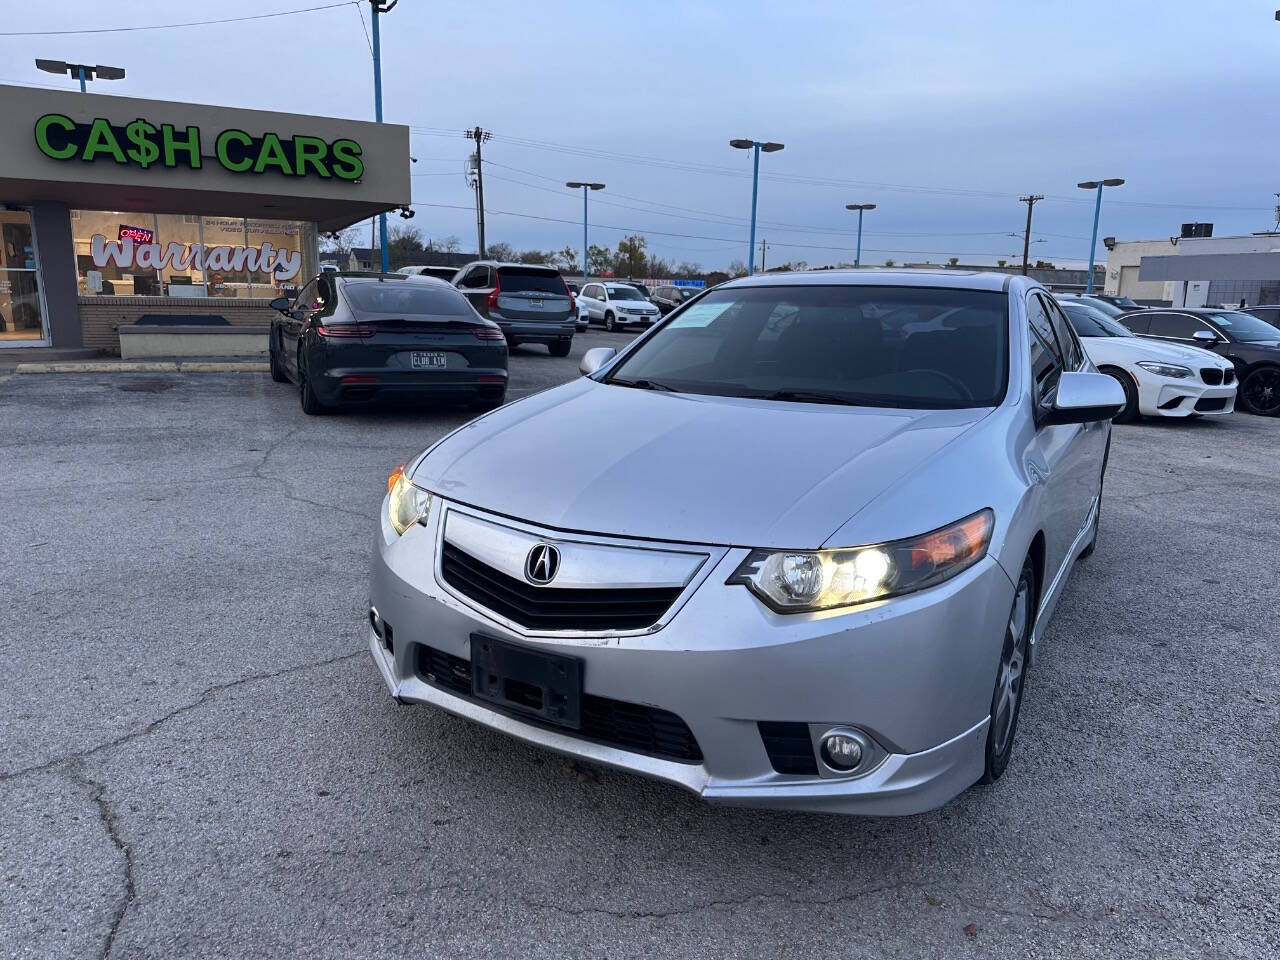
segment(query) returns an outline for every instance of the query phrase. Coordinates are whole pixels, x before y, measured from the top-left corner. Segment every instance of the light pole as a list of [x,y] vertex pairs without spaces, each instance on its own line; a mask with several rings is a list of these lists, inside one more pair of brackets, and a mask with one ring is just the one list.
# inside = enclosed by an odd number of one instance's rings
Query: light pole
[[[372,51],[374,72],[375,118],[378,123],[383,123],[382,90],[380,55],[380,39],[379,18],[380,14],[390,12],[397,4],[399,0],[371,0],[371,15]],[[381,268],[383,273],[389,273],[389,257],[386,216],[384,211],[378,216],[381,257]]]
[[566,182],[566,187],[573,189],[582,189],[583,193],[583,282],[586,283],[588,275],[588,191],[597,191],[605,188],[605,184],[592,182],[575,182]]
[[860,254],[862,234],[863,218],[864,211],[874,210],[877,205],[873,203],[867,204],[846,204],[846,210],[856,210],[858,213],[858,223],[857,244],[855,258],[855,269],[860,267]]
[[1102,191],[1104,187],[1117,187],[1124,184],[1126,180],[1119,178],[1112,178],[1099,181],[1087,181],[1078,183],[1079,188],[1089,190],[1096,190],[1095,212],[1094,213],[1086,288],[1086,295],[1091,294],[1093,285],[1093,276]]
[[785,145],[775,142],[764,142],[747,139],[734,139],[730,141],[730,146],[737,149],[753,149],[753,177],[751,219],[749,246],[749,275],[754,274],[756,216],[758,189],[759,156],[762,151],[768,153],[783,150]]
[[86,81],[95,79],[110,80],[117,80],[125,78],[126,72],[124,68],[101,65],[76,64],[60,61],[36,58],[35,63],[36,67],[42,71],[60,75],[65,74],[78,78],[80,86],[80,92],[87,92]]

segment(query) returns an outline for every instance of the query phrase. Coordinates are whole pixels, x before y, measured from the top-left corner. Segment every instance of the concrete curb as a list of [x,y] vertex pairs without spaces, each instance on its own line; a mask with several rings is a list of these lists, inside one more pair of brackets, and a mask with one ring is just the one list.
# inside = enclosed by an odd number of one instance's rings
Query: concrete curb
[[15,374],[134,373],[269,373],[269,364],[265,361],[192,361],[89,361],[19,362],[14,369]]

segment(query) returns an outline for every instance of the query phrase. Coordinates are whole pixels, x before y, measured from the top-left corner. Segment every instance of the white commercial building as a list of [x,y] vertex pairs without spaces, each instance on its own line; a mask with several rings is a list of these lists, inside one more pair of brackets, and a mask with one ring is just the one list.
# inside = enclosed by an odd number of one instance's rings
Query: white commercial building
[[[1207,237],[1175,237],[1159,240],[1114,243],[1108,253],[1105,289],[1106,294],[1128,296],[1140,302],[1159,301],[1187,307],[1238,304],[1242,298],[1248,304],[1280,302],[1280,272],[1258,276],[1256,270],[1245,271],[1247,278],[1231,267],[1233,255],[1280,253],[1280,233],[1259,233],[1241,236]],[[1155,279],[1170,275],[1166,258],[1196,256],[1194,263],[1209,275],[1174,279]],[[1143,273],[1143,262],[1162,258],[1163,269],[1155,270],[1153,261]],[[1265,259],[1246,261],[1252,264],[1271,262]],[[1210,254],[1215,259],[1203,259]]]

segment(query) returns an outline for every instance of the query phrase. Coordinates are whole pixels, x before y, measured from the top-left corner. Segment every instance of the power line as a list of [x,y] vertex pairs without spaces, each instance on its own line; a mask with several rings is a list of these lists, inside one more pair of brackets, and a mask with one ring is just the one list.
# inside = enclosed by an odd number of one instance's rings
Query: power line
[[0,32],[0,37],[31,37],[117,33],[169,29],[254,21],[326,10],[351,5],[359,5],[359,0],[343,0],[333,3],[290,10],[232,18],[200,21],[120,27],[35,31],[8,31]]
[[358,3],[354,5],[360,21],[366,40],[367,45],[371,58],[374,56],[372,43],[365,19],[362,5]]

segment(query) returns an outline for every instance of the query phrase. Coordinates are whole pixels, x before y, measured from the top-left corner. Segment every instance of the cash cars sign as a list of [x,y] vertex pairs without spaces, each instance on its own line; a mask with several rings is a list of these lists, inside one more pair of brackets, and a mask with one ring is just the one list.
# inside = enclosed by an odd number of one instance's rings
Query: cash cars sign
[[[234,174],[277,174],[290,177],[316,177],[351,182],[360,181],[364,172],[361,147],[357,141],[344,138],[328,141],[319,137],[300,135],[285,137],[269,132],[257,135],[233,128],[220,131],[207,145],[199,127],[152,123],[141,118],[121,126],[101,118],[79,123],[64,114],[50,113],[41,116],[35,123],[34,138],[39,151],[54,160],[109,161],[123,166],[201,169],[207,160]],[[212,148],[211,156],[203,152],[206,145]]]

